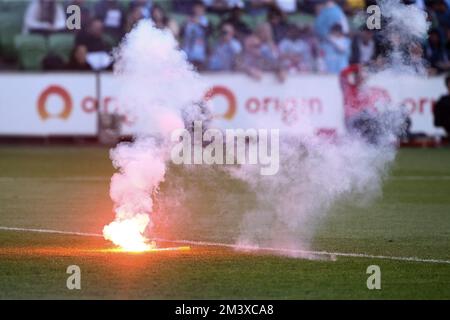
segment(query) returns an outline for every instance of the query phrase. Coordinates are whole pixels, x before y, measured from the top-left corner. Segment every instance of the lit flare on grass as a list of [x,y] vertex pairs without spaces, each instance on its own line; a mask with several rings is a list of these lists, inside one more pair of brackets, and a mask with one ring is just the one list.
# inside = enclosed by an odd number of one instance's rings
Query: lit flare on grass
[[118,250],[133,252],[142,252],[156,249],[156,246],[154,242],[150,242],[144,235],[145,230],[150,222],[150,217],[146,214],[138,214],[130,218],[119,219],[112,222],[104,227],[103,232],[104,238],[111,241],[120,248]]

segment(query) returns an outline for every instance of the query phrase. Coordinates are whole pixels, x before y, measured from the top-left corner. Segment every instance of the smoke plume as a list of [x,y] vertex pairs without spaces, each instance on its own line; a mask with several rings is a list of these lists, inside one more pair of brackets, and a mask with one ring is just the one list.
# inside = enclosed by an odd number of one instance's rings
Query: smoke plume
[[[229,239],[241,245],[268,246],[286,249],[308,249],[319,224],[336,204],[345,200],[365,204],[381,194],[382,182],[395,158],[396,151],[395,138],[402,130],[405,118],[400,106],[387,104],[377,105],[378,113],[370,115],[372,136],[368,137],[359,130],[335,137],[324,137],[301,134],[286,134],[280,137],[280,168],[278,174],[271,176],[261,176],[258,165],[243,165],[230,168],[213,166],[205,170],[224,171],[241,186],[245,185],[254,198],[253,206],[241,205],[245,212],[235,227],[239,229],[237,238]],[[120,81],[119,102],[137,123],[139,130],[134,142],[121,144],[111,151],[111,160],[118,171],[111,179],[111,197],[115,204],[116,218],[112,223],[104,228],[104,237],[123,247],[141,248],[142,240],[146,241],[145,232],[151,225],[155,199],[159,199],[158,206],[164,206],[165,199],[156,195],[165,177],[170,150],[169,133],[173,130],[184,126],[181,111],[188,113],[189,122],[200,118],[195,104],[204,95],[205,87],[200,78],[186,61],[185,55],[177,49],[176,41],[168,32],[156,29],[148,22],[140,22],[136,28],[127,36],[117,53],[117,75]],[[418,42],[427,32],[426,14],[415,7],[401,4],[399,0],[384,0],[379,3],[383,17],[382,29],[377,33],[382,37],[387,49],[384,64],[372,73],[369,78],[388,74],[423,73],[421,57],[417,53]],[[173,176],[176,185],[168,197],[176,199],[178,204],[171,203],[177,211],[176,219],[186,219],[181,214],[190,215],[183,203],[189,193],[193,199],[196,185],[191,183],[188,188],[180,187],[188,183]],[[208,192],[222,195],[216,203],[210,205],[221,212],[240,201],[224,192],[224,184],[217,181],[209,181]],[[210,229],[211,239],[216,238]],[[196,199],[203,200],[197,194]]]
[[154,205],[153,200],[164,177],[170,150],[170,132],[184,126],[180,111],[185,107],[200,99],[206,90],[198,75],[187,62],[184,53],[177,48],[177,43],[170,31],[157,29],[148,21],[141,21],[125,38],[116,53],[115,73],[121,89],[116,95],[123,112],[134,121],[134,126],[137,130],[133,143],[120,143],[110,154],[114,167],[119,171],[111,178],[110,195],[114,202],[116,215],[115,220],[103,229],[105,238],[124,248],[131,250],[141,250],[147,248],[145,230],[151,226],[151,215]]

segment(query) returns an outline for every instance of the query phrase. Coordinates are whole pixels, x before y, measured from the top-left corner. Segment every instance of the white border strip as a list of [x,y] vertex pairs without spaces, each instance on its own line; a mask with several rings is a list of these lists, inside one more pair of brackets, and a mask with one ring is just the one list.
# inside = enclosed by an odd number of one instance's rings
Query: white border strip
[[[289,249],[266,247],[246,246],[224,243],[200,241],[182,240],[172,240],[157,238],[152,240],[158,241],[192,245],[205,246],[223,247],[240,250],[263,251],[267,251],[307,257],[315,256],[325,256],[335,260],[336,257],[344,257],[363,258],[402,261],[441,264],[450,264],[450,260],[438,259],[429,259],[414,257],[402,257],[394,256],[374,255],[358,253],[347,253],[323,251],[314,251]],[[9,231],[29,232],[46,233],[83,236],[99,237],[103,237],[101,234],[55,230],[46,229],[24,228],[0,226],[0,230]]]
[[[49,181],[62,182],[103,182],[110,181],[112,177],[106,176],[76,176],[54,177],[39,177],[41,176],[33,177],[20,177],[0,176],[0,182],[6,182],[17,181],[24,180],[22,181],[37,180]],[[386,180],[403,181],[450,181],[450,175],[432,176],[422,176],[418,175],[416,176],[389,176]]]

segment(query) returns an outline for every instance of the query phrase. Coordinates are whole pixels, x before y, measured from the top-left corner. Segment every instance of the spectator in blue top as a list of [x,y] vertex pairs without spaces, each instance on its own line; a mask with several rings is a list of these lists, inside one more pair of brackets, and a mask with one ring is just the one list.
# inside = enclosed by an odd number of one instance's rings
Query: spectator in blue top
[[341,25],[342,30],[345,35],[349,32],[349,25],[346,17],[342,9],[334,1],[326,0],[327,1],[320,0],[316,6],[316,12],[317,16],[314,25],[314,29],[317,35],[322,39],[326,38],[329,35],[331,28],[337,24]]
[[189,61],[200,71],[204,68],[207,57],[207,38],[209,31],[209,21],[205,14],[205,5],[200,0],[193,5],[192,12],[184,28],[182,43],[182,48],[185,52]]
[[242,50],[242,46],[235,36],[235,31],[233,25],[230,23],[224,23],[221,28],[221,35],[219,40],[213,51],[209,61],[209,69],[216,71],[229,71],[234,70],[237,56],[239,55]]
[[322,43],[322,48],[324,52],[324,56],[326,67],[327,72],[332,73],[338,74],[349,65],[349,61],[351,50],[351,42],[349,38],[344,34],[341,24],[335,24],[331,29],[330,33]]

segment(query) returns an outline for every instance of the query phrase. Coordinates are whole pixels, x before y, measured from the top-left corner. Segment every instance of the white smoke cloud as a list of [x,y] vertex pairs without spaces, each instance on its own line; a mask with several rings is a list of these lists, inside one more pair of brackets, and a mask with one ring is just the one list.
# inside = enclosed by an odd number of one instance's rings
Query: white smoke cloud
[[406,5],[401,3],[400,0],[380,0],[378,3],[380,7],[382,15],[386,20],[386,25],[382,25],[383,32],[385,32],[386,36],[394,29],[401,31],[403,41],[408,41],[414,38],[418,39],[426,37],[429,24],[427,20],[427,13],[415,5]]
[[[338,202],[350,199],[358,203],[366,203],[381,193],[382,181],[395,157],[396,150],[392,139],[402,125],[403,117],[401,113],[380,113],[377,117],[379,127],[376,144],[356,134],[341,136],[334,139],[299,134],[280,137],[280,170],[275,176],[261,176],[259,167],[255,165],[243,165],[229,170],[232,176],[247,185],[255,196],[255,204],[245,212],[239,226],[238,245],[269,246],[290,249],[308,249],[319,224]],[[206,89],[203,82],[186,61],[184,54],[178,50],[176,42],[168,31],[157,30],[148,22],[140,22],[138,26],[129,34],[117,53],[118,63],[117,73],[122,85],[118,100],[126,109],[138,118],[139,133],[133,143],[121,144],[111,152],[111,158],[118,171],[111,180],[111,195],[116,207],[116,220],[104,230],[105,237],[122,246],[129,240],[121,236],[125,230],[133,238],[137,240],[151,224],[151,214],[154,209],[153,201],[165,176],[170,151],[169,132],[182,126],[181,110],[188,114],[183,116],[191,121],[199,118],[198,106],[192,103],[201,98]],[[416,8],[403,5],[397,0],[383,0],[380,5],[387,23],[381,32],[392,46],[390,65],[382,72],[417,72],[417,68],[412,67],[409,59],[400,53],[402,47],[407,46],[426,34],[427,26],[425,14]],[[186,191],[178,187],[171,196],[182,202]],[[220,205],[225,206],[236,200],[228,194],[222,194]],[[218,181],[212,181],[209,189],[217,189],[218,194],[223,193],[223,187]],[[388,106],[392,110],[398,110],[400,106]],[[179,213],[187,214],[184,207]]]
[[[309,250],[318,225],[338,202],[350,199],[354,204],[366,204],[381,194],[382,182],[395,158],[395,136],[402,131],[405,116],[399,105],[379,105],[379,114],[371,116],[376,122],[376,141],[370,141],[359,134],[349,134],[333,139],[310,136],[286,136],[282,139],[280,149],[280,171],[277,175],[265,177],[257,175],[254,168],[247,166],[231,170],[232,175],[247,182],[257,196],[257,205],[245,214],[240,227],[240,235],[237,242],[243,246],[254,246]],[[401,4],[399,0],[384,0],[379,2],[382,14],[385,19],[381,34],[390,49],[387,53],[386,65],[369,77],[390,76],[402,74],[423,74],[422,60],[413,65],[409,50],[410,46],[418,45],[417,41],[426,35],[428,26],[425,13],[416,7]],[[359,90],[367,90],[363,85]]]

